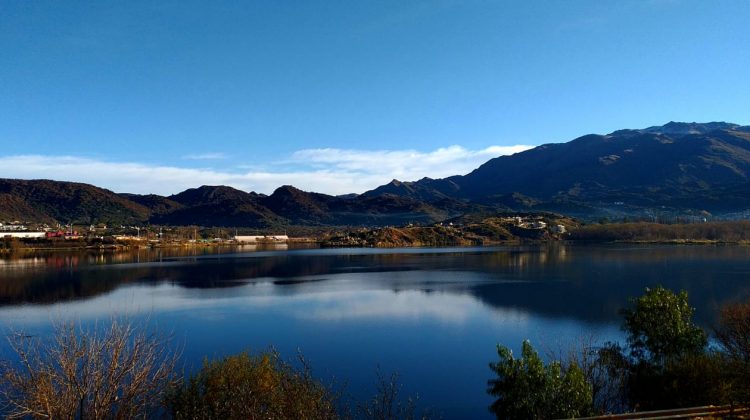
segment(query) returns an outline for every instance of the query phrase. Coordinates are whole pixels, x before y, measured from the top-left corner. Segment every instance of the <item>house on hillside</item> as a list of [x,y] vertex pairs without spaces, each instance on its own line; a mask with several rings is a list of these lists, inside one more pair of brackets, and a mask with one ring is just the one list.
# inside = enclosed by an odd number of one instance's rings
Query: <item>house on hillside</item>
[[559,225],[553,225],[550,229],[551,232],[555,234],[562,234],[566,233],[566,227],[563,225],[557,224]]
[[527,228],[532,229],[545,229],[547,225],[545,222],[541,221],[532,221],[527,224]]

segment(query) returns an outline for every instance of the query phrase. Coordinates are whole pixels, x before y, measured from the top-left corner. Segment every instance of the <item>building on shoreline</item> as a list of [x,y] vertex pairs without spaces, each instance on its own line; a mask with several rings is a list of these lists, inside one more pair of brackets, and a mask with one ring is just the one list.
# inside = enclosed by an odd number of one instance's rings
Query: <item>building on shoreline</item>
[[19,231],[0,231],[0,238],[6,238],[8,237],[12,238],[35,239],[46,238],[46,232]]
[[274,243],[287,242],[290,238],[286,235],[237,235],[233,237],[233,240],[239,243],[268,243],[272,242]]

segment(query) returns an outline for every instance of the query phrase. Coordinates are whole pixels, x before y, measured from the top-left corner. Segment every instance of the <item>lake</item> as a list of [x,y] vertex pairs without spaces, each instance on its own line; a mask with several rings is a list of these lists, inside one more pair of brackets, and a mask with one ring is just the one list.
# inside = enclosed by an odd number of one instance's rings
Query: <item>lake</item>
[[257,249],[253,247],[145,250],[115,253],[52,253],[0,259],[0,328],[22,330],[32,334],[48,334],[52,320],[72,319],[84,322],[106,321],[114,314],[125,314],[134,319],[149,317],[151,323],[174,335],[188,370],[200,365],[202,358],[273,346],[291,360],[299,349],[312,364],[316,377],[345,381],[349,392],[358,399],[373,394],[377,369],[386,374],[398,370],[405,394],[419,394],[420,405],[449,418],[492,418],[486,408],[493,400],[484,392],[491,373],[487,364],[497,360],[495,345],[501,343],[519,351],[522,339],[529,339],[540,352],[567,350],[583,339],[622,340],[618,311],[648,286],[660,285],[677,290],[687,289],[699,323],[710,328],[721,304],[750,298],[750,247],[731,246],[599,245],[555,245],[478,248],[392,249]]

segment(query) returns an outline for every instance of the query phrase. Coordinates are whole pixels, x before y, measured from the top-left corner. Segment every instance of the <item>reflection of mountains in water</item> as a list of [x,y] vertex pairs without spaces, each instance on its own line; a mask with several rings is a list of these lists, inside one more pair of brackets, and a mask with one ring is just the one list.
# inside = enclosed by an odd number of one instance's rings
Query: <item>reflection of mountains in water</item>
[[[492,307],[530,311],[555,318],[568,317],[593,322],[611,322],[619,319],[618,309],[627,304],[628,297],[640,295],[645,287],[659,284],[675,290],[684,289],[690,293],[691,303],[698,308],[697,317],[705,325],[710,324],[719,305],[750,295],[750,248],[738,247],[684,246],[598,246],[594,247],[557,245],[548,247],[469,250],[409,250],[407,254],[394,250],[371,253],[367,251],[255,253],[207,256],[197,253],[184,257],[158,253],[119,255],[104,258],[85,254],[37,256],[30,265],[18,262],[0,265],[0,304],[50,303],[91,297],[107,293],[128,284],[160,284],[165,282],[187,288],[212,288],[235,287],[250,283],[265,282],[275,284],[278,293],[288,294],[310,290],[333,279],[364,282],[371,288],[394,290],[416,290],[445,293],[467,293]],[[346,273],[384,273],[356,280],[357,276],[347,277]],[[447,273],[455,273],[454,281],[445,281]],[[338,282],[336,288],[357,287]],[[444,272],[439,281],[432,273]],[[126,264],[110,264],[115,260]]]

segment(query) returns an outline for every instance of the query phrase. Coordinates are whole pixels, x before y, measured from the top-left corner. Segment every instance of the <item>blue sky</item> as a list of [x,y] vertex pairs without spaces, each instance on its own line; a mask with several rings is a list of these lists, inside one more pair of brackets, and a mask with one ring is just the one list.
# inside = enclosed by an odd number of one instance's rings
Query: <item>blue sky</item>
[[67,2],[4,0],[0,10],[0,177],[47,178],[88,182],[122,192],[174,193],[201,184],[222,184],[268,193],[283,183],[326,193],[362,192],[395,178],[405,180],[465,173],[494,156],[545,143],[567,141],[581,135],[662,124],[668,121],[728,121],[749,125],[750,105],[750,2],[658,0],[628,1],[251,1]]

